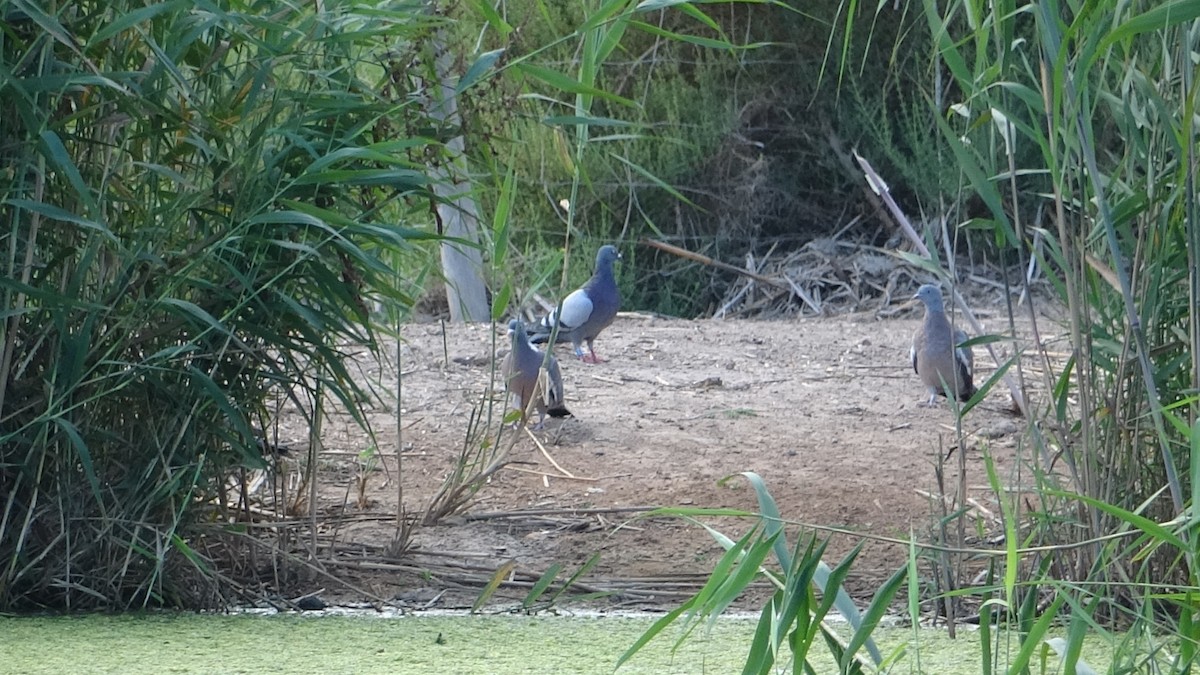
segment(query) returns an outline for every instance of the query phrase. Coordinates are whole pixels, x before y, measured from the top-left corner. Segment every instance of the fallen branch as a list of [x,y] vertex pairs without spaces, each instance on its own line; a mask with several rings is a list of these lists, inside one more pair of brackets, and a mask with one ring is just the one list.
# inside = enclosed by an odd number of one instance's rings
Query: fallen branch
[[590,482],[595,482],[599,480],[598,478],[577,476],[563,473],[553,473],[518,467],[510,465],[507,470],[531,474],[545,477]]
[[745,276],[759,282],[787,290],[791,290],[786,281],[763,276],[753,271],[728,264],[701,254],[653,239],[643,238],[640,243],[653,247],[668,253],[706,265]]
[[[525,427],[525,431],[539,449],[544,457],[561,473],[561,477],[575,479],[576,476],[558,464],[546,449],[544,445],[532,432],[528,427]],[[546,476],[553,476],[553,474],[543,474]]]
[[662,507],[654,506],[631,506],[629,507],[590,508],[568,508],[536,509],[489,512],[474,514],[466,514],[462,517],[468,521],[472,521],[535,516],[619,514],[632,513],[639,513],[651,511]]

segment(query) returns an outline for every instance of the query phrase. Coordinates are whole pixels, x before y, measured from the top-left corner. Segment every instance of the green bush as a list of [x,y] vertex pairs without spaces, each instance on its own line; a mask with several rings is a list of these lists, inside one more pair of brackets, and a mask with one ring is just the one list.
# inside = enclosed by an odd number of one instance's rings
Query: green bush
[[[575,115],[576,95],[517,67],[463,102],[467,144],[477,166],[500,165],[514,169],[520,187],[513,211],[512,243],[528,262],[522,285],[537,285],[568,237],[566,218],[558,203],[571,195],[577,172],[580,186],[571,222],[573,281],[586,278],[597,246],[618,241],[628,257],[619,278],[628,307],[693,317],[711,310],[729,283],[712,270],[636,244],[642,237],[658,238],[729,261],[740,261],[746,252],[762,253],[778,241],[783,252],[840,229],[861,207],[861,178],[848,172],[829,148],[827,128],[837,131],[848,147],[870,140],[866,117],[877,112],[876,98],[860,102],[841,89],[852,77],[864,91],[880,91],[883,98],[912,85],[924,64],[910,54],[893,62],[888,39],[918,20],[904,11],[902,25],[880,20],[879,37],[867,35],[876,17],[859,9],[847,24],[856,37],[846,53],[829,44],[828,27],[846,22],[840,3],[825,2],[799,8],[738,3],[699,5],[691,10],[635,11],[633,2],[615,11],[629,23],[613,53],[586,73],[578,36],[568,37],[605,4],[519,2],[505,5],[514,30],[473,32],[475,24],[461,21],[459,39],[479,42],[479,50],[503,49],[506,64],[527,63],[554,70],[570,79],[594,77],[587,85],[637,103],[633,106],[596,94],[587,112],[593,119],[583,151],[576,153],[577,129],[564,119]],[[926,125],[925,135],[912,139],[918,149],[928,148],[933,126]],[[481,193],[485,205],[495,202],[495,189]],[[465,20],[478,18],[464,7],[458,12]]]
[[411,243],[428,235],[399,225],[407,216],[398,196],[425,197],[424,167],[407,162],[405,150],[430,143],[380,132],[391,117],[415,114],[405,91],[381,96],[380,35],[428,23],[398,3],[370,8],[335,0],[321,6],[261,8],[252,4],[66,2],[52,15],[40,3],[3,2],[0,140],[5,169],[0,178],[4,303],[0,395],[0,609],[41,606],[71,609],[218,602],[206,561],[240,556],[236,542],[197,534],[194,524],[233,519],[225,481],[244,467],[263,467],[274,403],[289,399],[310,411],[322,397],[339,397],[352,412],[367,398],[342,365],[345,343],[376,345],[367,312],[374,299],[407,304],[382,256],[427,255]]

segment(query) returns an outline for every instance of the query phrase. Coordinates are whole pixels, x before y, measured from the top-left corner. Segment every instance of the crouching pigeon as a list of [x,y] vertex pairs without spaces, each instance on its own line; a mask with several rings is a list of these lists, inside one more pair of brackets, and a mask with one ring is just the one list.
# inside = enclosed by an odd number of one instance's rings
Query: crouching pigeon
[[[598,363],[602,361],[594,351],[594,340],[602,330],[612,323],[620,307],[621,298],[613,273],[613,263],[622,257],[613,245],[605,245],[598,250],[594,275],[580,288],[574,291],[563,300],[561,308],[561,321],[555,343],[572,342],[576,356],[589,363]],[[538,344],[547,342],[558,318],[557,308],[540,321],[531,332],[531,342]],[[581,344],[586,341],[589,355],[584,354]]]
[[921,405],[928,407],[936,406],[937,395],[946,396],[946,387],[953,391],[957,399],[966,402],[977,392],[973,382],[973,357],[971,348],[957,346],[968,339],[963,330],[953,330],[946,316],[941,291],[936,285],[927,285],[920,286],[914,298],[922,301],[926,307],[924,321],[914,335],[910,354],[913,367],[930,393],[929,400]]
[[561,373],[556,359],[551,354],[543,379],[541,368],[545,355],[530,343],[523,322],[513,319],[508,326],[508,332],[512,338],[511,350],[501,365],[501,372],[516,407],[525,415],[529,403],[532,399],[539,415],[535,430],[542,428],[546,414],[560,419],[571,414],[565,406]]

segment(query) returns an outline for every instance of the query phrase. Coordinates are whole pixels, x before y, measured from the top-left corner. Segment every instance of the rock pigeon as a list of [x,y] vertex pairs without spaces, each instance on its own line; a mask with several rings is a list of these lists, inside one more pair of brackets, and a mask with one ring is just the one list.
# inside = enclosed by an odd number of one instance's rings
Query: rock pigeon
[[977,392],[973,382],[973,357],[971,349],[957,346],[968,339],[962,330],[952,330],[944,310],[942,294],[938,286],[926,284],[920,287],[914,297],[924,303],[926,312],[923,323],[914,334],[910,355],[914,369],[930,392],[930,398],[923,406],[934,407],[938,395],[946,396],[946,387],[950,387],[955,393],[958,400],[965,402]]
[[524,415],[531,398],[535,399],[534,405],[539,414],[538,422],[532,429],[541,429],[546,415],[559,418],[571,415],[564,404],[563,384],[558,363],[552,354],[549,359],[544,380],[541,375],[544,354],[530,343],[523,323],[519,320],[511,320],[508,326],[508,332],[512,337],[511,350],[502,363],[501,372],[516,406]]
[[[595,273],[583,286],[566,297],[561,304],[562,319],[557,336],[556,343],[572,342],[576,356],[589,363],[603,362],[594,351],[593,341],[600,332],[612,323],[620,307],[621,297],[613,275],[613,263],[622,257],[613,245],[604,245],[597,252]],[[532,330],[531,343],[540,344],[548,341],[557,317],[557,309],[541,320]],[[585,355],[581,345],[586,341],[590,355]]]

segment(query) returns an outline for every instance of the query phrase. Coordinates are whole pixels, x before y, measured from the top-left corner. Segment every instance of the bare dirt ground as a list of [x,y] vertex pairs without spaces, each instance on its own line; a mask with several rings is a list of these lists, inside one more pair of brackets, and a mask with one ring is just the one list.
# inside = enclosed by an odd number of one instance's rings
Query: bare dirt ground
[[[399,372],[403,470],[396,463],[396,409],[379,405],[371,415],[383,464],[366,465],[359,455],[373,443],[347,416],[334,415],[323,431],[320,514],[343,517],[333,534],[342,573],[368,593],[421,606],[468,606],[494,571],[511,560],[513,568],[497,597],[517,598],[552,565],[562,565],[564,580],[597,552],[600,560],[580,581],[580,588],[622,592],[606,601],[634,607],[663,607],[692,593],[723,552],[702,528],[674,518],[639,519],[623,508],[649,506],[725,507],[755,511],[754,490],[740,477],[721,483],[722,478],[748,470],[761,474],[787,520],[871,536],[927,539],[937,514],[928,493],[939,493],[934,469],[954,444],[954,416],[944,402],[934,409],[919,407],[926,394],[908,363],[908,344],[920,318],[916,310],[901,319],[883,320],[864,314],[833,318],[763,321],[678,320],[623,314],[596,342],[605,364],[584,364],[559,347],[571,419],[549,421],[538,435],[545,453],[524,433],[512,448],[508,464],[481,489],[464,515],[416,529],[408,554],[388,558],[399,486],[408,512],[420,514],[464,447],[469,417],[489,391],[493,345],[506,352],[506,336],[486,325],[405,325],[398,366],[363,363],[363,378],[394,393]],[[964,419],[966,485],[984,509],[994,508],[981,458],[984,444],[996,460],[999,476],[1008,479],[1016,469],[1023,422],[1009,413],[1010,396],[1001,384]],[[867,598],[909,555],[904,545],[869,539],[847,583],[853,595]],[[840,559],[861,537],[834,533],[828,558]],[[308,430],[295,419],[283,427],[283,442],[303,447]],[[754,521],[707,518],[728,535],[742,534]],[[977,384],[984,382],[996,364],[976,347]],[[982,311],[989,330],[1002,328],[1000,315]],[[1061,331],[1048,322],[1040,326],[1043,340]],[[948,466],[947,489],[952,489],[957,453]]]

